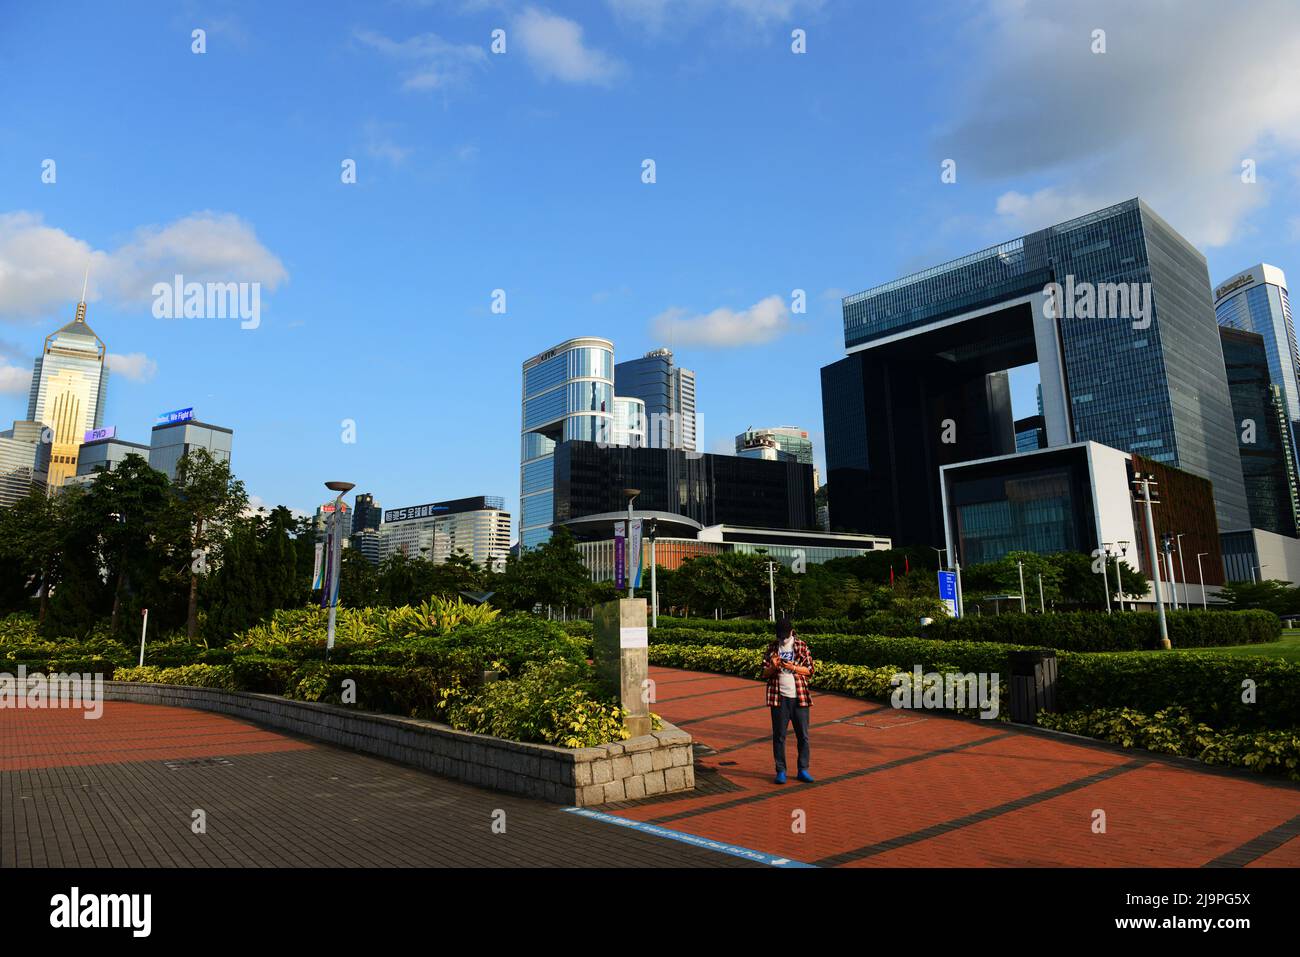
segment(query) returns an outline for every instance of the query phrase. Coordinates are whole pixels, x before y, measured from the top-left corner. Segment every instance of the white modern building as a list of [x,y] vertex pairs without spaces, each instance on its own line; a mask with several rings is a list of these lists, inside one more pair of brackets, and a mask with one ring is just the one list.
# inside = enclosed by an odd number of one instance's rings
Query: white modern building
[[463,553],[477,564],[499,571],[503,570],[510,547],[511,516],[504,508],[504,500],[496,496],[479,496],[450,501],[386,510],[379,531],[379,561],[399,552],[412,559],[421,558],[440,565],[457,553]]

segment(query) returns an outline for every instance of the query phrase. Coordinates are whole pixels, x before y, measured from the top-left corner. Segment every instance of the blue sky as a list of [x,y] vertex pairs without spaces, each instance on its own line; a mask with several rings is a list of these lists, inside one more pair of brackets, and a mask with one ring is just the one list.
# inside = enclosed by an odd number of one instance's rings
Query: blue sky
[[[115,354],[104,422],[143,442],[158,412],[192,405],[200,418],[235,429],[234,469],[260,501],[308,511],[325,498],[322,482],[344,477],[391,507],[475,494],[503,494],[517,515],[520,362],[575,334],[611,337],[620,360],[668,343],[697,375],[706,451],[719,451],[749,425],[801,424],[821,446],[820,367],[843,355],[838,297],[1139,193],[1208,255],[1213,281],[1263,260],[1300,275],[1300,25],[1288,4],[1264,2],[1222,13],[1216,4],[1010,2],[913,5],[822,0],[625,0],[535,3],[483,0],[354,4],[0,3],[0,422],[23,417],[31,362],[45,334],[72,316],[86,263],[91,263],[89,321]],[[178,272],[193,280],[261,282],[261,324],[253,330],[231,319],[155,319],[149,289]],[[1021,376],[1017,411],[1032,411],[1032,379]],[[794,289],[806,290],[807,313],[789,311]],[[490,311],[494,289],[506,290],[507,314]],[[807,53],[791,52],[793,29],[806,30]],[[956,160],[957,182],[940,182],[943,160]],[[341,183],[341,163],[355,160],[357,183]],[[192,30],[206,30],[206,53],[192,53]],[[493,29],[505,30],[506,52],[490,52]],[[656,183],[642,183],[642,160],[656,161]],[[55,182],[41,182],[46,159],[55,160]],[[343,442],[344,420],[355,421],[355,443]]]

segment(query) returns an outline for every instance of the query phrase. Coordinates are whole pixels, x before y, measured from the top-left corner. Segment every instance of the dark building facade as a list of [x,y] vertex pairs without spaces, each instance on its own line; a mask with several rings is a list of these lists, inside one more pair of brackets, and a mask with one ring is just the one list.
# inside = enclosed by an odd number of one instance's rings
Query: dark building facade
[[1220,335],[1236,427],[1251,526],[1295,538],[1300,517],[1300,501],[1297,497],[1297,478],[1290,440],[1290,425],[1278,386],[1271,381],[1270,365],[1264,338],[1259,334],[1221,325]]
[[354,500],[353,521],[353,535],[367,529],[378,531],[382,520],[382,510],[371,493],[363,493],[355,496]]
[[1030,451],[1047,447],[1045,426],[1042,414],[1015,420],[1015,439],[1016,451]]
[[635,505],[636,511],[676,513],[706,526],[723,524],[773,529],[808,530],[815,528],[812,465],[689,452],[676,449],[602,446],[593,442],[570,441],[557,444],[554,455],[554,484],[555,520],[557,524],[590,515],[625,511],[624,488],[640,489]]
[[[848,297],[843,303],[846,357],[822,370],[831,527],[891,536],[897,544],[933,544],[943,536],[938,470],[943,465],[1014,452],[1016,440],[1009,404],[995,373],[1038,362],[1046,440],[1050,447],[1088,440],[1178,467],[1213,482],[1218,522],[1222,528],[1246,527],[1249,517],[1205,258],[1142,202],[1134,199]],[[1050,309],[1048,289],[1057,290]]]

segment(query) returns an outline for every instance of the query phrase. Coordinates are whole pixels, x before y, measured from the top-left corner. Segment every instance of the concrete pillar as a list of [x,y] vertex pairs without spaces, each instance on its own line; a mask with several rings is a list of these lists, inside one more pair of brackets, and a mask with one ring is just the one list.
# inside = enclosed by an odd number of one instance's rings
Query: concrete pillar
[[645,599],[630,599],[622,598],[599,605],[594,610],[594,661],[598,678],[626,711],[625,726],[634,738],[651,732],[648,686],[648,649],[647,604]]

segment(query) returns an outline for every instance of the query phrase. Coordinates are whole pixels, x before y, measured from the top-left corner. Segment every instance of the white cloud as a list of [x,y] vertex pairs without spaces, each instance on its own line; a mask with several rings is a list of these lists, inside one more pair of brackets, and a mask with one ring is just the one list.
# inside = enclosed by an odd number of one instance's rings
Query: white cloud
[[373,121],[365,123],[364,132],[365,140],[364,147],[368,155],[374,158],[385,160],[395,166],[400,165],[412,154],[413,149],[399,144],[389,136],[384,126]]
[[107,301],[117,306],[135,307],[149,301],[154,282],[169,282],[179,272],[189,281],[260,282],[266,291],[274,289],[289,276],[281,261],[259,241],[252,227],[237,216],[209,211],[198,212],[168,224],[138,227],[120,247],[95,251],[90,244],[56,227],[46,225],[39,214],[26,211],[0,213],[0,320],[44,318],[67,311],[80,295],[86,267],[90,267],[87,301]]
[[538,74],[547,79],[553,78],[565,82],[607,85],[623,71],[623,64],[601,51],[589,47],[585,44],[582,26],[574,21],[535,7],[528,7],[513,19],[511,35]]
[[[1231,242],[1251,212],[1265,205],[1281,181],[1290,178],[1300,136],[1300,27],[1291,0],[1258,0],[1247,17],[1214,0],[1182,0],[1178,4],[1099,0],[1085,4],[1023,0],[995,4],[963,28],[972,43],[972,57],[962,60],[963,82],[957,120],[938,140],[938,156],[957,160],[959,174],[973,181],[1037,181],[1042,189],[1004,192],[996,203],[1005,226],[1019,230],[1039,228],[1078,213],[1140,195],[1194,243],[1213,246]],[[1258,183],[1241,182],[1241,163],[1248,158],[1257,161]],[[1106,53],[1091,52],[1093,30],[1106,29]],[[1260,55],[1260,25],[1266,25],[1268,55]]]
[[434,33],[424,33],[402,40],[394,40],[378,32],[369,30],[356,30],[353,35],[356,40],[386,56],[409,64],[403,75],[403,89],[417,91],[443,89],[463,83],[472,74],[473,68],[486,62],[487,54],[483,46],[472,44],[455,44]]
[[9,395],[27,395],[30,389],[33,371],[30,365],[25,367],[16,365],[11,365],[0,359],[0,394]]
[[113,375],[124,377],[129,380],[142,383],[151,381],[156,374],[158,366],[156,362],[143,353],[116,354],[110,352],[106,358],[108,368]]
[[778,338],[788,332],[792,327],[788,304],[782,297],[772,294],[747,309],[739,310],[722,307],[701,315],[691,315],[687,309],[672,308],[651,319],[651,329],[655,337],[684,345],[726,347],[763,344]]

